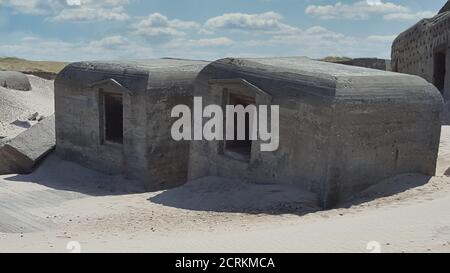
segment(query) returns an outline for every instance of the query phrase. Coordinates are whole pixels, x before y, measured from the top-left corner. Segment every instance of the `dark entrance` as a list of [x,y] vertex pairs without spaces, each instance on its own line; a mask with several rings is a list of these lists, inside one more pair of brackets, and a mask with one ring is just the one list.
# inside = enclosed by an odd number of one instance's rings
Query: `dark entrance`
[[[245,117],[245,140],[238,140],[238,118],[236,113],[234,116],[234,140],[227,140],[225,144],[225,149],[232,152],[237,153],[243,156],[244,158],[249,159],[251,154],[252,141],[250,135],[250,114],[246,112]],[[251,97],[233,94],[231,92],[229,99],[229,104],[234,106],[241,105],[245,108],[249,105],[255,105],[255,99]]]
[[443,93],[445,88],[446,67],[446,57],[447,53],[446,50],[441,50],[434,53],[434,85],[439,89],[441,93]]
[[122,144],[123,142],[123,103],[121,94],[102,93],[103,103],[103,108],[104,112],[103,115],[103,119],[104,141]]

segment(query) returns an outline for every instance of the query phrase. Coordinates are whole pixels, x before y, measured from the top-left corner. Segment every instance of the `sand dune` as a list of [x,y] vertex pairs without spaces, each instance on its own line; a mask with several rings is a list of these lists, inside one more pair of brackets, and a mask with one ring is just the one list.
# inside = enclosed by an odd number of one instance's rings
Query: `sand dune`
[[37,112],[41,115],[46,116],[51,116],[54,112],[53,85],[53,81],[43,79],[35,76],[29,75],[30,82],[32,86],[32,91],[25,91],[13,90],[0,87],[0,137],[3,141],[12,138],[27,129],[26,124],[22,125],[18,123],[16,124],[10,124],[19,119],[23,121],[27,121],[27,117]]

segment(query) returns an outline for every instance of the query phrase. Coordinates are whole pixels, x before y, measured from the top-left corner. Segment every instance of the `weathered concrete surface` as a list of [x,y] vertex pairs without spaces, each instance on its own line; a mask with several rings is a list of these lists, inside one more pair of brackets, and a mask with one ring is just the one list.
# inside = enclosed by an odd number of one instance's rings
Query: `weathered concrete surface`
[[[82,62],[69,65],[59,74],[55,81],[55,99],[57,154],[65,159],[78,162],[86,166],[111,174],[125,173],[127,177],[141,179],[150,190],[164,189],[180,185],[187,181],[189,146],[189,142],[176,142],[171,137],[170,130],[174,120],[171,116],[172,107],[179,104],[192,105],[193,84],[194,79],[207,62],[172,59],[119,62]],[[103,141],[102,116],[100,92],[110,92],[123,95],[123,145],[111,145]]]
[[450,55],[448,51],[450,44],[450,2],[447,2],[437,15],[432,18],[422,20],[410,28],[399,35],[394,41],[392,47],[392,63],[393,71],[420,76],[438,87],[446,102],[442,119],[442,124],[450,124],[450,72]]
[[374,58],[356,58],[346,61],[339,61],[335,63],[338,63],[348,65],[363,67],[368,68],[381,70],[386,71],[391,71],[392,69],[390,60]]
[[[419,77],[356,67],[314,61],[304,58],[237,59],[229,58],[214,62],[201,71],[195,83],[195,96],[202,96],[204,105],[213,104],[223,105],[229,94],[235,92],[255,97],[256,104],[280,105],[280,148],[274,152],[260,152],[260,141],[253,141],[249,162],[234,159],[220,152],[224,142],[195,141],[190,144],[189,179],[207,176],[218,176],[242,178],[257,182],[297,184],[318,194],[323,207],[331,207],[354,194],[386,178],[405,173],[435,174],[440,135],[440,114],[442,110],[442,98],[436,88]],[[262,95],[248,86],[240,84],[236,79],[243,79],[269,96]],[[226,80],[237,82],[223,85],[217,83]]]
[[[435,62],[435,54],[442,51],[446,56],[447,71],[450,71],[450,58],[446,51],[450,45],[450,13],[443,9],[441,13],[432,18],[427,19],[423,19],[410,28],[399,35],[394,41],[392,47],[392,65],[393,71],[398,72],[421,76],[429,82],[435,84],[434,76],[435,72],[434,66]],[[449,99],[450,77],[450,73],[446,73],[445,80],[445,85],[441,92],[445,99]]]
[[54,149],[56,141],[54,127],[55,121],[54,116],[46,118],[32,127],[0,147],[0,174],[14,174],[18,173],[23,174],[31,173],[36,165],[47,154]]
[[27,91],[31,90],[31,86],[30,82],[28,78],[25,74],[19,72],[11,71],[0,71],[0,86],[10,89],[20,90],[23,91]]

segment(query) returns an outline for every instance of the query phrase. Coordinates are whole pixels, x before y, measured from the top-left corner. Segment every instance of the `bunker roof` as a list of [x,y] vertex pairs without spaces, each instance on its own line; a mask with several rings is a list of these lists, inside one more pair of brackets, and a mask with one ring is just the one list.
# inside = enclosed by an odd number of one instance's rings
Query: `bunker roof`
[[273,96],[299,96],[306,93],[322,96],[342,97],[347,96],[399,96],[410,97],[415,95],[424,96],[424,87],[433,88],[431,84],[416,76],[352,66],[311,60],[305,57],[284,57],[280,58],[257,58],[253,59],[239,58],[228,58],[219,60],[208,65],[199,75],[199,80],[230,79],[244,79]]
[[[163,87],[167,85],[182,84],[188,84],[193,82],[196,76],[201,69],[209,63],[205,61],[199,61],[180,59],[163,58],[163,59],[130,60],[124,61],[88,61],[72,63],[65,67],[59,74],[56,81],[76,81],[78,84],[91,85],[98,81],[106,80],[110,78],[116,80],[122,84],[127,85],[126,80],[124,84],[121,78],[134,78],[147,81],[147,88],[154,88]],[[128,88],[133,89],[130,85]]]

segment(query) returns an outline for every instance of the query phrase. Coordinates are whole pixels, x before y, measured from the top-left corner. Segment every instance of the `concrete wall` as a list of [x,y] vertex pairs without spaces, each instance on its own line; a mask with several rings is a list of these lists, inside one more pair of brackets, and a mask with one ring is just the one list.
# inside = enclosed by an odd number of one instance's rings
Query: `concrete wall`
[[[411,96],[410,100],[401,96],[395,97],[386,90],[386,94],[379,94],[375,96],[369,96],[337,98],[334,108],[331,144],[329,159],[329,166],[327,188],[323,197],[325,207],[330,207],[373,185],[382,180],[396,175],[408,173],[417,173],[434,176],[435,172],[441,131],[440,114],[442,110],[442,100],[434,87],[430,86],[405,86],[403,92],[414,94],[424,92],[423,96]],[[366,80],[358,84],[363,94],[369,94],[374,91],[367,88],[371,83]],[[398,86],[396,92],[403,87]],[[393,88],[396,83],[392,83]]]
[[[283,183],[300,185],[308,190],[319,192],[326,178],[326,163],[325,159],[328,149],[328,131],[331,125],[330,108],[326,106],[327,102],[306,93],[295,95],[299,90],[292,90],[292,96],[284,98],[269,98],[263,95],[257,94],[246,86],[231,87],[227,85],[228,90],[234,93],[238,90],[256,98],[256,104],[271,105],[280,105],[280,148],[275,152],[260,152],[260,141],[253,141],[250,161],[239,160],[219,152],[221,141],[194,141],[191,145],[191,151],[189,179],[207,176],[215,176],[243,178],[253,182],[264,183]],[[195,90],[195,96],[202,96],[204,105],[213,104],[224,105],[223,84],[209,85],[206,79],[198,81]],[[282,82],[273,81],[273,88],[284,88]],[[214,77],[225,78],[218,75]]]
[[[329,132],[332,121],[332,97],[328,95],[333,93],[333,87],[326,81],[319,83],[307,80],[304,85],[297,85],[288,80],[277,79],[275,71],[270,78],[269,72],[261,70],[261,75],[251,69],[247,71],[241,71],[242,67],[222,66],[227,60],[209,66],[200,73],[196,82],[194,94],[203,98],[204,105],[211,104],[224,105],[223,87],[234,93],[238,90],[256,98],[256,105],[280,105],[280,148],[274,152],[260,152],[260,141],[253,141],[250,162],[238,160],[220,152],[220,141],[194,141],[191,145],[189,172],[190,179],[211,175],[227,177],[243,178],[253,182],[264,183],[282,183],[298,185],[310,191],[321,192],[325,186],[326,179],[327,157],[329,149]],[[236,85],[221,83],[211,84],[210,79],[240,79],[244,79],[256,87],[265,86],[261,90],[268,95],[261,94],[246,85]],[[276,95],[280,93],[284,94],[282,96]],[[283,73],[288,77],[289,73]]]
[[192,86],[174,86],[169,88],[157,88],[149,91],[146,113],[148,129],[146,133],[147,140],[145,149],[148,156],[145,168],[146,168],[146,184],[148,189],[153,190],[160,190],[178,186],[187,182],[189,147],[190,143],[186,141],[182,141],[178,142],[173,140],[171,134],[171,127],[176,118],[171,118],[171,111],[174,106],[181,104],[190,106],[192,103],[192,97],[193,91]]
[[173,60],[177,66],[173,68],[161,68],[150,73],[147,89],[147,105],[146,109],[147,129],[147,137],[146,150],[147,156],[145,181],[146,185],[149,190],[160,190],[175,187],[183,184],[188,181],[188,171],[189,149],[191,143],[188,141],[174,141],[171,135],[171,130],[172,124],[179,118],[171,118],[171,110],[177,105],[184,105],[191,106],[193,101],[193,83],[198,73],[208,62]]

